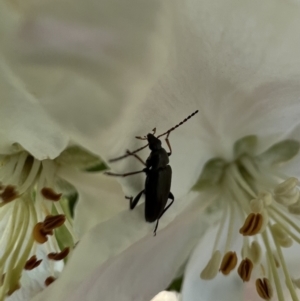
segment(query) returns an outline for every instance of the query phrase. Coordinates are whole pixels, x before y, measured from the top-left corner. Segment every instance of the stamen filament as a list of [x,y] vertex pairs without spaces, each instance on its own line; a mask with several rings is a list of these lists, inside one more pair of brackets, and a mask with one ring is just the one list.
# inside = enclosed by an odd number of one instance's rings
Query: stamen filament
[[283,230],[288,234],[297,242],[300,244],[300,237],[297,237],[285,224],[280,222],[274,214],[270,213],[271,217],[278,223],[279,223]]
[[233,199],[242,207],[245,212],[249,214],[251,212],[249,203],[246,201],[247,199],[248,198],[243,195],[243,193],[246,193],[240,189],[235,181],[235,180],[229,173],[228,175],[225,182],[226,182],[229,188],[229,191],[232,196]]
[[18,190],[19,194],[23,194],[26,190],[27,191],[30,186],[34,180],[35,176],[36,177],[39,170],[41,164],[40,161],[36,160],[34,160],[31,168],[29,174],[24,182]]
[[222,205],[221,209],[222,211],[222,215],[220,223],[218,229],[215,239],[214,243],[213,248],[212,254],[217,250],[218,244],[219,243],[222,232],[226,219],[228,208],[228,206],[226,206],[225,201]]
[[[270,206],[270,209],[276,212],[276,214],[277,214],[288,223],[289,223],[291,227],[293,227],[296,231],[300,233],[300,227],[298,226],[289,218],[283,213],[274,206],[272,206],[274,205]],[[281,222],[280,224],[282,224]]]
[[270,245],[267,233],[267,231],[265,231],[261,234],[263,239],[263,240],[267,250],[268,257],[270,261],[270,265],[271,267],[274,280],[278,298],[279,301],[284,301],[284,297],[280,281],[276,266],[272,251]]
[[230,251],[230,247],[231,245],[233,232],[234,224],[234,207],[232,202],[229,202],[229,210],[230,214],[229,218],[228,233],[226,242],[225,247],[225,252],[223,253],[228,253],[226,252]]
[[284,259],[281,248],[278,243],[277,240],[274,235],[272,230],[271,229],[271,233],[273,237],[273,238],[277,251],[280,261],[282,266],[286,281],[286,284],[290,292],[293,301],[299,301],[299,300],[297,296],[292,282]]
[[23,153],[19,155],[17,163],[14,171],[12,175],[11,179],[8,180],[8,184],[9,183],[15,184],[19,182],[21,173],[28,155],[26,152],[23,152]]
[[256,196],[255,192],[253,192],[253,190],[240,174],[236,165],[237,164],[231,164],[231,165],[229,169],[231,169],[233,177],[240,186],[253,198],[257,197]]

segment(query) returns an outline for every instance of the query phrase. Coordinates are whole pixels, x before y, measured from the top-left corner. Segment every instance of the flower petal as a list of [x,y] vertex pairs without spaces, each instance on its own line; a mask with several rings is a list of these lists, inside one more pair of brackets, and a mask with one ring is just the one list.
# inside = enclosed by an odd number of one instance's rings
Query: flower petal
[[36,158],[41,160],[48,158],[52,159],[58,156],[68,143],[68,137],[62,133],[58,126],[47,115],[34,98],[26,89],[24,86],[13,73],[0,56],[0,86],[1,100],[0,121],[1,135],[0,154],[6,154],[19,150],[19,144]]
[[[83,2],[65,1],[28,1],[24,10],[28,11],[27,20],[21,30],[22,47],[18,47],[22,54],[43,65],[48,70],[50,64],[63,70],[62,80],[52,89],[53,94],[47,95],[40,99],[43,104],[64,127],[73,139],[95,152],[99,153],[105,132],[111,126],[122,117],[124,107],[131,103],[135,103],[144,98],[145,92],[151,85],[155,76],[162,65],[162,60],[166,54],[166,49],[169,19],[169,11],[164,8],[165,4],[160,1],[146,1],[132,0],[128,2],[117,0],[107,2],[91,0]],[[42,72],[35,69],[37,75]],[[24,76],[24,80],[28,82],[28,77]]]
[[[232,146],[237,139],[250,134],[259,135],[259,146],[261,151],[289,134],[299,122],[299,87],[297,79],[299,77],[298,56],[300,45],[295,25],[299,23],[299,5],[291,6],[284,2],[280,3],[269,1],[263,3],[256,1],[245,4],[233,0],[224,2],[196,1],[189,0],[178,6],[174,16],[173,29],[175,37],[167,67],[155,86],[145,101],[126,108],[119,120],[109,131],[105,137],[105,144],[99,146],[101,155],[108,159],[124,154],[126,148],[133,150],[143,144],[139,141],[134,142],[134,135],[144,135],[156,126],[160,134],[178,123],[198,108],[199,114],[171,134],[170,139],[173,150],[171,161],[173,169],[173,192],[180,197],[190,190],[197,179],[203,165],[209,158],[221,156],[227,159],[232,158]],[[128,172],[138,167],[133,158],[111,165],[114,170],[120,172]],[[137,175],[121,181],[128,189],[142,189],[143,178]],[[146,152],[139,154],[146,159]],[[260,7],[259,15],[256,7]]]
[[124,197],[123,193],[120,186],[116,180],[99,173],[92,173],[84,172],[69,168],[60,168],[58,172],[60,176],[72,184],[78,190],[79,198],[75,208],[74,225],[80,237],[98,224],[110,218],[120,212],[128,209],[128,202]]
[[[194,214],[190,212],[184,214],[173,223],[158,233],[156,237],[149,235],[128,248],[122,247],[124,251],[113,257],[115,253],[112,248],[116,248],[116,237],[120,241],[128,240],[135,231],[129,231],[129,224],[123,224],[121,228],[111,224],[110,229],[105,229],[103,224],[92,229],[90,233],[81,240],[60,279],[49,288],[35,298],[34,301],[41,300],[97,300],[101,295],[101,300],[109,301],[120,300],[127,301],[131,300],[148,301],[153,295],[167,286],[179,270],[197,241],[204,231],[207,224],[202,220],[198,205],[198,210],[193,210]],[[102,253],[110,253],[111,260],[103,261],[98,250]],[[111,241],[103,241],[102,231],[110,233]],[[126,237],[124,232],[128,233]]]
[[178,293],[175,292],[163,291],[158,294],[152,299],[150,300],[153,301],[177,301],[179,300],[179,296]]
[[26,270],[23,271],[21,279],[21,289],[17,290],[10,296],[5,299],[7,301],[27,301],[31,300],[36,294],[42,291],[45,287],[44,280],[50,276],[50,274],[57,276],[61,271],[63,267],[63,262],[54,262],[56,263],[51,262],[52,267],[47,257],[47,250],[43,249],[43,246],[38,246],[36,254],[37,258],[43,260],[41,264],[33,270],[28,271]]

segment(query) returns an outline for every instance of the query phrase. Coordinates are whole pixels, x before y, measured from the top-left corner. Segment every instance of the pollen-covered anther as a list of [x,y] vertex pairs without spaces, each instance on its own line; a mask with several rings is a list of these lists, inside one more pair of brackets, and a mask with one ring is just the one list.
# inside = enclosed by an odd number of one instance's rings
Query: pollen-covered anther
[[43,223],[43,229],[46,231],[50,231],[63,225],[65,221],[66,220],[65,215],[59,214],[61,215],[54,215],[56,216],[50,215],[46,216],[46,217]]
[[258,294],[261,298],[265,300],[269,300],[272,298],[273,294],[273,290],[269,280],[267,278],[263,278],[263,279],[258,278],[256,281],[256,289]]
[[219,271],[222,272],[223,275],[227,275],[236,267],[237,263],[237,256],[235,252],[229,251],[224,256],[221,263]]
[[243,281],[244,282],[246,282],[250,280],[251,275],[253,268],[253,264],[251,260],[247,258],[243,259],[238,268],[238,273],[240,277]]
[[209,280],[213,279],[217,275],[221,261],[222,257],[221,253],[218,249],[217,251],[215,251],[211,258],[204,269],[202,271],[200,275],[200,278],[204,280]]
[[36,224],[33,229],[33,233],[32,233],[35,240],[36,241],[41,244],[45,243],[48,240],[47,236],[47,232],[44,231],[43,223],[40,222]]
[[272,228],[272,233],[274,237],[279,244],[281,246],[286,248],[290,247],[293,243],[293,241],[291,238],[284,230],[280,225],[281,224],[275,223],[277,224],[272,225],[271,230]]
[[53,252],[48,254],[48,258],[52,260],[58,261],[63,259],[68,256],[69,252],[69,247],[64,248],[61,252],[56,252],[58,253]]
[[14,186],[10,185],[9,185],[5,187],[4,190],[0,195],[0,196],[4,203],[8,203],[14,200],[19,196]]
[[42,263],[42,258],[41,260],[37,260],[37,259],[36,255],[33,255],[32,257],[28,259],[24,267],[25,270],[31,270],[35,268],[40,265],[41,261]]
[[50,276],[47,278],[46,279],[44,282],[46,286],[48,286],[56,280],[56,278],[52,276]]
[[243,235],[244,236],[249,236],[256,235],[261,230],[263,223],[263,218],[262,214],[258,213],[250,213],[246,219],[244,225],[240,228],[239,233]]
[[56,193],[53,189],[48,187],[45,187],[41,189],[41,193],[44,198],[51,201],[59,201],[62,195],[62,193]]

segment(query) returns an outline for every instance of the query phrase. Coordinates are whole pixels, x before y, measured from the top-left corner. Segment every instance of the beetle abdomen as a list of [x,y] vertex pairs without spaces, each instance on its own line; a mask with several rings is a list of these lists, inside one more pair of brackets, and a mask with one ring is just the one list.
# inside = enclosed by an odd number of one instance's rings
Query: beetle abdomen
[[167,203],[167,202],[171,187],[172,169],[168,164],[166,167],[155,171],[148,171],[145,186],[145,199],[146,197],[145,205],[145,218],[147,222],[154,222],[159,218]]

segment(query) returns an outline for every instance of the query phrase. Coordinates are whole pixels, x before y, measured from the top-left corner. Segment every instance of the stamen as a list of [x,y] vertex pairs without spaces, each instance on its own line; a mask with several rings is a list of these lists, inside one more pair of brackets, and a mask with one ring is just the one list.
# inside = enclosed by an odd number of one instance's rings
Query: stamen
[[33,233],[32,233],[35,240],[37,242],[41,244],[45,243],[48,240],[47,235],[52,233],[48,231],[49,232],[44,231],[44,227],[43,223],[39,222],[34,226]]
[[294,204],[298,201],[300,193],[298,188],[297,187],[298,183],[298,179],[294,178],[290,178],[285,181],[277,185],[277,186],[274,190],[274,197],[277,202],[286,206],[289,206]]
[[254,199],[253,198],[250,202],[250,206],[252,211],[255,213],[262,213],[262,212],[264,208],[264,203],[262,199],[258,198]]
[[64,259],[69,253],[69,249],[70,251],[69,247],[67,247],[60,252],[55,252],[57,253],[53,252],[48,254],[48,258],[54,260],[58,261]]
[[246,258],[244,259],[243,259],[238,268],[238,273],[239,275],[243,281],[243,282],[247,281],[246,282],[250,280],[251,275],[253,267],[253,264],[251,260],[247,258]]
[[41,260],[37,260],[37,259],[36,255],[33,255],[26,263],[24,269],[27,270],[31,270],[35,268],[40,265],[41,261],[42,263],[42,258]]
[[262,237],[267,250],[267,256],[271,269],[277,293],[277,296],[279,301],[283,301],[285,300],[284,297],[279,276],[277,271],[275,261],[272,252],[268,237],[266,231],[262,233]]
[[56,280],[56,278],[52,276],[48,276],[50,277],[46,278],[45,282],[44,282],[46,286],[48,286]]
[[206,266],[202,271],[200,275],[200,278],[204,280],[209,280],[215,278],[218,272],[222,257],[221,253],[218,249],[217,251],[215,251],[212,257],[209,261]]
[[268,279],[266,278],[262,278],[264,279],[257,279],[256,282],[256,289],[260,297],[265,300],[269,300],[272,298],[273,294],[273,290],[271,285]]
[[18,198],[18,194],[14,186],[10,185],[7,185],[4,190],[0,195],[4,203],[8,203]]
[[283,271],[285,276],[286,284],[290,292],[293,301],[298,301],[298,298],[294,288],[293,285],[292,281],[287,268],[282,251],[278,242],[275,236],[274,235],[273,231],[271,231],[273,236],[277,251],[282,267]]
[[45,199],[46,198],[48,200],[55,201],[59,201],[62,195],[62,193],[56,193],[53,189],[48,187],[44,187],[43,189],[42,187],[41,193]]
[[221,265],[219,271],[222,272],[223,275],[227,275],[236,267],[237,263],[237,256],[235,252],[230,251],[225,254],[221,263]]
[[271,226],[271,227],[274,238],[275,239],[276,239],[280,246],[287,248],[291,246],[293,244],[293,240],[292,240],[278,223],[275,224]]
[[267,191],[262,191],[258,194],[258,198],[261,199],[266,207],[271,205],[273,201],[273,198],[271,193]]
[[252,261],[255,265],[260,263],[261,262],[262,254],[262,250],[260,245],[257,241],[253,241],[250,248],[250,254]]
[[43,223],[43,230],[46,231],[50,231],[63,225],[65,221],[66,220],[65,215],[60,214],[60,215],[53,216],[51,215],[46,216],[46,217]]
[[251,236],[259,233],[263,224],[263,217],[260,213],[254,214],[256,213],[250,213],[246,219],[244,224],[241,229],[240,227],[239,233],[245,236]]

